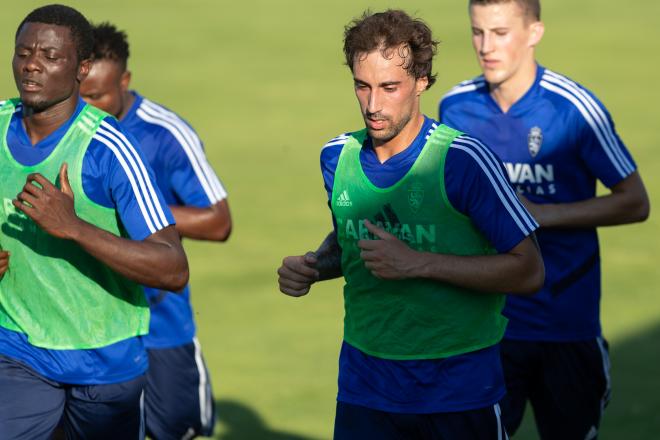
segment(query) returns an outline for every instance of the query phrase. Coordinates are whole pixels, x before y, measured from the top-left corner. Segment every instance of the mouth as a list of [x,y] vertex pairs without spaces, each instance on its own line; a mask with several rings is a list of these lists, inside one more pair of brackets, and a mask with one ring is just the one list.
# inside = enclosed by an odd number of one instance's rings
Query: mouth
[[496,66],[499,62],[499,60],[489,59],[482,59],[482,64],[487,67],[492,67]]
[[366,122],[368,127],[373,130],[380,130],[384,129],[387,121],[384,119],[378,119],[366,118]]
[[43,87],[42,84],[32,80],[25,79],[21,81],[21,86],[23,91],[28,92],[34,92],[39,90]]

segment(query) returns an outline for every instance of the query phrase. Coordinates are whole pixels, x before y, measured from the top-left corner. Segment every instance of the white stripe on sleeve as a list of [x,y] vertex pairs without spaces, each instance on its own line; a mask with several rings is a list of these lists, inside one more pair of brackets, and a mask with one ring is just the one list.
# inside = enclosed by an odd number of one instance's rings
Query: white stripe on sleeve
[[216,191],[217,201],[221,200],[227,196],[226,192],[207,160],[200,140],[196,133],[176,114],[148,100],[143,100],[142,104],[176,125],[186,137],[192,146],[191,150],[193,154],[198,160],[201,167],[205,174],[204,175],[208,180],[213,189]]
[[561,82],[567,89],[572,91],[587,104],[587,108],[595,114],[595,119],[604,131],[612,149],[624,167],[630,172],[634,171],[634,167],[623,152],[614,132],[613,128],[608,119],[601,105],[598,104],[594,98],[576,83],[565,77],[554,72],[546,70],[544,77],[551,82],[554,79]]
[[201,142],[196,134],[175,114],[166,110],[159,106],[145,99],[137,110],[137,115],[145,121],[165,128],[177,141],[185,153],[201,186],[210,202],[213,204],[227,197],[227,192],[208,162],[201,146]]
[[598,107],[596,103],[585,99],[580,93],[578,89],[548,75],[544,75],[540,83],[541,86],[565,98],[575,106],[585,119],[585,120],[592,129],[607,156],[622,178],[626,177],[634,171],[634,167],[626,157],[621,148],[612,131],[611,127],[607,118],[601,119],[600,115],[595,111],[594,105]]
[[502,171],[501,165],[492,152],[477,140],[467,136],[460,136],[454,140],[450,148],[456,148],[466,152],[475,160],[491,183],[502,203],[520,229],[525,235],[529,235],[532,231],[538,228],[538,224],[522,205]]
[[122,167],[128,179],[139,207],[148,229],[152,234],[158,231],[157,230],[151,216],[146,209],[144,200],[136,182],[135,177],[124,157],[119,151],[117,146],[108,139],[102,136],[98,132],[93,137],[94,139],[99,141],[108,147],[112,151]]
[[133,146],[123,134],[104,120],[96,132],[106,137],[119,146],[119,150],[125,155],[135,174],[139,183],[139,187],[143,194],[148,209],[152,216],[157,229],[160,230],[169,224],[166,217],[144,163]]

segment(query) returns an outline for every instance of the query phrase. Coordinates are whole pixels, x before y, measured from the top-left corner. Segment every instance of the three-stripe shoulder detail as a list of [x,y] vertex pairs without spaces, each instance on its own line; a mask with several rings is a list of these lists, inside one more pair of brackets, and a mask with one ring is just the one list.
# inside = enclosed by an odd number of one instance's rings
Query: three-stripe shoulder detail
[[524,235],[528,235],[538,228],[538,224],[520,202],[504,173],[502,165],[492,151],[478,140],[466,135],[461,135],[452,142],[450,148],[461,150],[471,157],[480,168],[491,184],[500,201],[508,212],[515,223]]
[[428,140],[429,138],[438,127],[438,124],[435,122],[434,121],[431,125],[431,126],[427,132],[426,137],[425,135],[425,140]]
[[184,151],[207,197],[213,204],[226,198],[227,194],[226,190],[213,170],[206,157],[200,140],[196,133],[175,113],[166,109],[165,108],[144,98],[137,111],[137,115],[146,122],[163,127],[175,138]]
[[626,177],[634,171],[635,167],[626,155],[616,137],[612,126],[603,108],[591,95],[578,84],[564,76],[546,69],[540,82],[540,86],[566,99],[574,105],[593,131],[609,159],[622,178]]
[[334,146],[341,146],[345,144],[348,140],[350,136],[350,133],[344,133],[342,134],[337,136],[326,143],[322,148],[323,149]]
[[471,92],[479,89],[486,86],[486,82],[482,75],[473,79],[464,81],[455,86],[446,93],[442,98],[443,99],[456,95]]
[[105,121],[102,121],[93,138],[106,146],[112,151],[128,178],[141,213],[149,230],[152,234],[164,228],[169,224],[144,164],[134,147],[123,133]]

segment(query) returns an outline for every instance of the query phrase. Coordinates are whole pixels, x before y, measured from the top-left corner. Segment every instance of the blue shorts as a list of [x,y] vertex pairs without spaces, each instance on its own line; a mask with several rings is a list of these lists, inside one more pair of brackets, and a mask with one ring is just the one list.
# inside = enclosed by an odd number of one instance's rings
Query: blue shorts
[[334,433],[334,440],[362,440],[367,439],[390,440],[503,440],[508,439],[501,418],[501,413],[498,404],[479,409],[457,412],[414,414],[385,412],[338,401],[337,404]]
[[609,401],[610,393],[609,360],[607,344],[601,337],[589,340],[572,342],[555,342],[527,341],[507,339],[503,340],[500,348],[507,389],[507,393],[501,402],[504,423],[509,433],[514,434],[522,420],[527,401],[531,403],[540,438],[544,440],[551,439],[573,440],[596,439],[603,410]]
[[149,368],[146,374],[145,401],[145,412],[147,435],[158,440],[171,439],[192,438],[198,435],[212,436],[215,422],[215,409],[209,374],[203,359],[199,344],[196,338],[191,343],[177,347],[160,349],[148,349]]
[[8,357],[0,355],[0,424],[0,440],[38,440],[51,438],[59,424],[67,439],[144,439],[143,389],[145,382],[144,375],[122,383],[94,385],[76,385],[60,383],[44,377],[25,365]]

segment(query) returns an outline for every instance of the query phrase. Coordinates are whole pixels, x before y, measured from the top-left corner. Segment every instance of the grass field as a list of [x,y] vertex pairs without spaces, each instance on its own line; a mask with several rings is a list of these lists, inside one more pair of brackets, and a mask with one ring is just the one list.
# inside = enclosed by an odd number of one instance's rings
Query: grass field
[[[324,439],[331,438],[342,313],[341,284],[336,281],[315,286],[308,297],[296,300],[277,293],[275,270],[283,256],[315,248],[331,225],[318,165],[319,148],[334,135],[362,126],[348,71],[342,64],[341,43],[343,24],[366,8],[402,7],[426,19],[442,43],[436,62],[438,82],[425,96],[423,106],[428,115],[436,115],[437,100],[456,82],[478,74],[471,48],[465,2],[459,1],[291,1],[230,2],[226,1],[68,1],[94,21],[110,20],[129,32],[134,87],[149,98],[177,110],[195,126],[205,143],[210,159],[229,190],[235,229],[227,244],[187,243],[192,270],[193,296],[200,336],[212,375],[219,409],[218,439]],[[539,61],[593,89],[612,112],[618,130],[635,157],[655,208],[658,204],[659,175],[658,134],[660,90],[657,86],[660,2],[632,0],[623,3],[612,0],[545,0],[543,13],[547,31],[539,50]],[[604,275],[602,311],[605,332],[611,343],[614,393],[602,427],[601,440],[660,438],[660,308],[658,259],[660,244],[656,215],[644,224],[601,230]],[[0,72],[0,97],[16,95],[10,68],[15,28],[22,18],[41,2],[23,0],[4,7],[0,19],[0,57],[5,63]],[[536,439],[529,419],[516,439]]]

